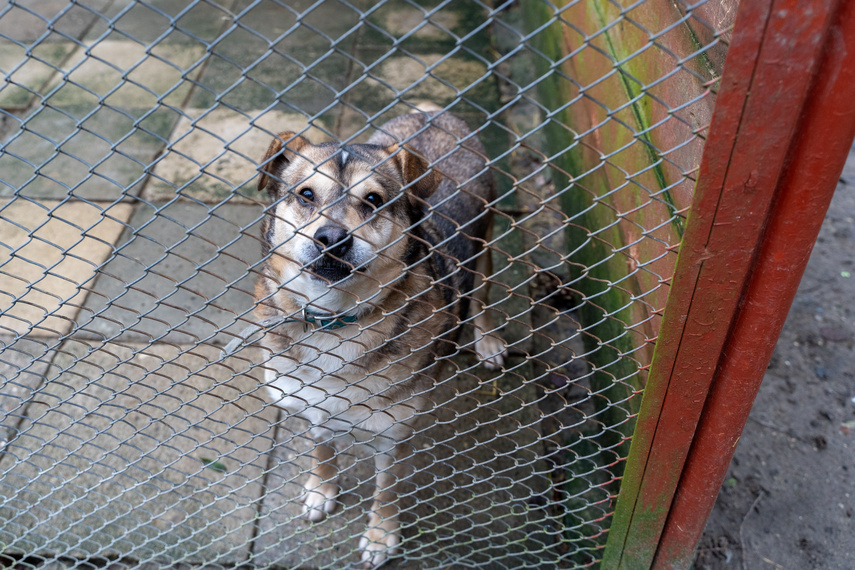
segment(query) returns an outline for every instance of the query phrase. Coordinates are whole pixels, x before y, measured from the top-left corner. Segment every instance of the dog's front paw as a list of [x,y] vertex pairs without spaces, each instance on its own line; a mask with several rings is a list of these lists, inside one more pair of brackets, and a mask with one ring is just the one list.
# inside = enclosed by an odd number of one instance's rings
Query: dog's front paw
[[490,370],[498,370],[502,368],[506,351],[505,345],[501,339],[493,334],[483,335],[478,331],[476,332],[475,350],[480,361]]
[[[382,520],[368,528],[361,538],[359,547],[362,552],[362,565],[367,570],[372,570],[380,566],[397,553],[397,548],[401,540],[399,532],[399,526],[396,520]],[[370,519],[375,520],[374,515]]]
[[307,491],[303,499],[304,505],[303,512],[305,517],[312,522],[318,522],[324,519],[328,515],[333,513],[337,506],[336,498],[339,493],[339,488],[335,484],[329,483],[323,483]]

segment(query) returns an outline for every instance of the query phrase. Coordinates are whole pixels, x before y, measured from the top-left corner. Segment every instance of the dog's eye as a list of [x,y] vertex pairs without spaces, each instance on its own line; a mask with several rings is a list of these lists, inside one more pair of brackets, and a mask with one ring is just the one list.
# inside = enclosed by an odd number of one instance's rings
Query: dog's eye
[[380,195],[376,193],[370,193],[364,197],[364,201],[371,209],[375,210],[383,205],[383,201]]
[[297,197],[300,204],[305,205],[309,205],[313,203],[315,198],[314,193],[311,189],[307,188],[303,188],[298,192]]

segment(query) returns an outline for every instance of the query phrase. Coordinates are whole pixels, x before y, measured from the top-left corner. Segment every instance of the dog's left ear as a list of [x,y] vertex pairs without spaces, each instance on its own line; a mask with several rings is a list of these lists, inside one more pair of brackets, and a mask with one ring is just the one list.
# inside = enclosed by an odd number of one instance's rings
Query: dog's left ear
[[304,147],[311,144],[309,140],[290,131],[286,131],[278,134],[273,140],[264,156],[260,162],[259,171],[259,176],[257,188],[260,191],[265,189],[285,163],[290,162],[299,152]]
[[418,198],[425,200],[436,190],[442,180],[442,176],[435,169],[430,169],[428,161],[412,149],[405,145],[395,144],[384,149],[389,153],[400,172],[404,183],[408,191]]

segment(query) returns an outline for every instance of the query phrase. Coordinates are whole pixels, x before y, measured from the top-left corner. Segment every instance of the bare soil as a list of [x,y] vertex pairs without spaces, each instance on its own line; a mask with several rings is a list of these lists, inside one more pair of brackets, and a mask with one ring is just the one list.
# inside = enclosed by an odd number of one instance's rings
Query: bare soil
[[855,308],[855,148],[848,161],[754,407],[698,549],[695,568],[712,570],[797,569],[855,569],[855,403],[855,356],[853,335]]

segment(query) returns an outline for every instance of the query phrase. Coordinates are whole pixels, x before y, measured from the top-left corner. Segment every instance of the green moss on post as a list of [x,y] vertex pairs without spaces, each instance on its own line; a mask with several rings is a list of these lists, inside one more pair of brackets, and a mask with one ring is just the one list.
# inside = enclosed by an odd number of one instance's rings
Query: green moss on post
[[[603,491],[616,498],[640,398],[631,396],[640,389],[639,364],[634,357],[638,336],[626,328],[632,321],[632,298],[626,278],[629,270],[626,258],[614,250],[625,245],[613,211],[595,197],[607,196],[611,190],[608,178],[595,168],[599,163],[599,157],[582,146],[571,129],[576,123],[571,113],[580,112],[579,105],[566,106],[574,97],[573,84],[565,79],[553,62],[562,61],[565,44],[561,24],[553,23],[532,38],[532,43],[547,59],[538,58],[538,100],[550,114],[544,132],[545,148],[556,192],[560,192],[561,209],[570,221],[566,229],[568,286],[583,302],[577,314],[584,334],[585,359],[591,365],[590,387],[594,395],[596,414],[581,427],[578,440],[570,444],[577,459],[566,458],[567,472],[560,489],[566,514],[564,518],[564,544],[570,547],[564,559],[581,564],[590,563],[592,553],[603,550],[606,540],[602,516],[611,509],[602,503]],[[546,3],[525,3],[527,29],[531,31],[538,29],[554,15]],[[583,178],[584,188],[577,184],[577,177]],[[591,476],[597,478],[596,485],[592,486]]]
[[[696,131],[711,121],[715,97],[709,86],[717,74],[704,53],[698,55],[698,38],[677,7],[666,0],[653,0],[640,7],[628,7],[596,0],[523,3],[529,44],[536,48],[537,97],[546,114],[542,147],[567,221],[567,262],[570,276],[566,286],[580,298],[578,317],[585,335],[585,356],[594,371],[590,387],[597,396],[597,412],[580,435],[583,443],[598,446],[597,468],[615,476],[607,487],[613,498],[619,489],[616,477],[644,468],[638,459],[624,466],[641,401],[638,395],[652,358],[653,341],[659,334],[659,316],[668,296],[667,279],[672,275],[676,258],[673,247],[683,238],[683,214],[692,202],[694,183],[691,174],[700,161],[704,146]],[[614,567],[624,543],[612,541],[603,557],[603,567]],[[614,519],[610,532],[621,534],[626,522]],[[566,477],[578,476],[570,466]],[[674,74],[676,61],[682,69]]]
[[[552,113],[545,129],[546,153],[552,166],[553,181],[557,190],[564,189],[561,195],[561,208],[571,221],[567,228],[568,262],[570,277],[568,284],[584,301],[578,313],[584,333],[586,357],[595,372],[591,378],[591,388],[598,396],[598,422],[604,427],[596,442],[603,448],[613,449],[624,458],[633,426],[632,417],[637,411],[639,398],[630,398],[641,387],[638,379],[638,362],[632,357],[639,347],[634,344],[635,336],[626,327],[632,322],[631,307],[633,302],[626,279],[629,268],[625,257],[614,250],[624,245],[624,239],[615,221],[614,210],[597,203],[595,196],[606,196],[611,189],[607,178],[598,171],[584,175],[585,189],[577,187],[575,177],[589,171],[600,162],[592,163],[570,129],[575,122],[571,111],[576,109],[565,106],[573,97],[570,88],[572,84],[562,79],[550,62],[561,61],[564,44],[561,25],[555,22],[532,38],[536,48],[550,60],[538,59],[539,76],[543,78],[538,85],[539,102]],[[529,30],[537,29],[554,16],[547,4],[526,3],[526,17]],[[619,477],[620,465],[612,465],[613,473]]]

